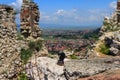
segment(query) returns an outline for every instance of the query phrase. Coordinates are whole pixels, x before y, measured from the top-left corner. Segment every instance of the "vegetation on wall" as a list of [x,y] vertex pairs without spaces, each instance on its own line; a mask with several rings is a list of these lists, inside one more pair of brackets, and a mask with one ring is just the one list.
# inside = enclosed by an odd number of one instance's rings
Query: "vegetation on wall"
[[26,49],[21,49],[20,57],[21,59],[23,64],[26,64],[29,59],[32,55],[33,51],[29,49],[25,50]]
[[18,80],[29,80],[26,74],[25,73],[21,73],[19,76]]
[[42,47],[42,41],[40,40],[36,40],[38,41],[30,41],[28,44],[29,48],[27,49],[22,48],[21,50],[20,57],[23,63],[24,64],[28,63],[27,62],[34,52],[35,51],[40,51]]
[[111,22],[112,23],[109,23],[105,21],[103,23],[104,27],[105,25],[104,30],[106,32],[117,31],[119,29],[119,25],[115,25]]
[[23,34],[22,36],[20,32],[18,32],[17,35],[17,40],[23,40],[24,39]]
[[105,25],[105,32],[112,31],[111,27],[112,28],[111,26],[113,26],[109,23],[105,21],[106,22],[103,22],[104,27]]
[[[42,41],[40,40],[36,40],[38,41],[30,41],[28,44],[29,49],[28,47],[27,49],[23,48],[21,50],[20,57],[22,61],[23,65],[27,64],[27,63],[30,58],[31,56],[32,58],[32,54],[33,55],[35,51],[40,51],[42,47]],[[26,75],[25,73],[21,73],[19,76],[18,80],[29,80]],[[22,66],[23,68],[24,70],[24,66]]]
[[104,54],[109,55],[110,51],[108,46],[104,43],[103,43],[99,45],[99,51]]
[[38,41],[30,41],[28,44],[29,48],[34,51],[40,51],[40,50],[42,47],[42,41],[40,40],[36,40]]

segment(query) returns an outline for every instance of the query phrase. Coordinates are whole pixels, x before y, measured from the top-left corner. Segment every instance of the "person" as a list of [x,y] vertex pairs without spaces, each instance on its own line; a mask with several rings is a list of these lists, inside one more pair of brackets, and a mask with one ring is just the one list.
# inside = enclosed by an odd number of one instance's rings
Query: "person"
[[61,51],[58,53],[59,59],[57,63],[58,65],[63,66],[64,64],[64,60],[66,56],[64,52],[62,51]]

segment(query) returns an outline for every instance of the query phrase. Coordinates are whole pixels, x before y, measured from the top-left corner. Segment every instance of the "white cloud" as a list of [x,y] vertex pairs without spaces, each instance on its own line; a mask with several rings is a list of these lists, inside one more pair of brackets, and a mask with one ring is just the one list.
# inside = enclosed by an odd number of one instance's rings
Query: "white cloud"
[[112,1],[114,2],[111,2],[109,6],[113,9],[116,9],[117,5],[116,7],[117,2],[116,1]]
[[79,8],[75,8],[68,10],[63,9],[59,9],[51,13],[52,12],[45,12],[43,13],[45,14],[41,15],[41,19],[40,21],[42,22],[54,24],[54,23],[57,24],[70,24],[71,26],[71,24],[75,25],[73,24],[78,25],[87,25],[91,24],[92,25],[97,24],[97,23],[102,25],[103,20],[105,16],[109,16],[108,17],[114,12],[116,8],[116,3],[117,5],[116,1],[112,0],[114,1],[110,3],[107,5],[109,6],[104,9],[99,8],[89,9],[84,10]]
[[95,9],[89,10],[91,9],[87,10],[75,9],[67,10],[63,9],[59,9],[55,12],[51,13],[45,13],[45,12],[41,14],[41,20],[40,20],[41,22],[50,23],[55,24],[53,23],[58,24],[67,24],[72,25],[70,24],[75,25],[73,24],[78,25],[83,25],[92,24],[90,25],[94,24],[93,25],[101,22],[102,25],[102,21],[104,18],[104,16],[108,16],[111,12],[111,10],[105,9],[103,10],[99,9]]
[[14,6],[12,7],[16,9],[16,10],[20,10],[21,9],[22,1],[23,0],[17,0],[14,2],[10,3],[10,6]]
[[58,15],[62,15],[60,16],[65,15],[66,11],[65,13],[65,10],[61,9],[59,10],[57,10],[56,14]]
[[58,21],[58,17],[57,17],[54,15],[47,13],[41,11],[40,20],[40,22],[45,22],[49,23],[54,22],[54,23]]
[[[116,1],[114,1],[110,3],[108,7],[108,9],[103,9],[105,10],[100,9],[96,9],[82,10],[78,8],[74,8],[70,10],[60,9],[57,10],[57,11],[50,13],[46,12],[42,12],[41,10],[41,15],[40,19],[41,17],[40,22],[55,24],[53,23],[58,24],[77,24],[79,25],[86,24],[84,25],[89,24],[93,24],[102,22],[104,16],[108,16],[111,12],[112,13],[111,9],[115,9],[116,7]],[[22,0],[17,0],[9,5],[13,6],[16,10],[20,11],[21,6],[22,4]],[[18,20],[20,18],[19,15],[19,14],[16,16]]]

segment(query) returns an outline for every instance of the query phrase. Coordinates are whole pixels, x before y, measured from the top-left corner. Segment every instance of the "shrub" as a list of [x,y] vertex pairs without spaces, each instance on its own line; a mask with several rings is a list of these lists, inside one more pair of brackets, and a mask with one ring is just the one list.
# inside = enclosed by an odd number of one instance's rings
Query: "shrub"
[[104,54],[107,54],[108,55],[110,51],[108,46],[106,45],[104,44],[106,43],[103,43],[99,46],[100,50],[99,51]]
[[25,73],[21,73],[18,80],[29,80],[26,75]]
[[35,48],[38,52],[42,47],[42,42],[43,41],[40,40],[36,41],[36,45]]
[[21,49],[20,57],[24,65],[25,64],[26,64],[29,59],[32,55],[33,51],[32,53],[32,50],[28,49],[27,50],[23,49]]
[[23,40],[25,38],[19,33],[17,33],[17,40]]
[[30,41],[28,45],[30,47],[28,49],[24,49],[22,48],[21,50],[20,57],[24,65],[25,64],[26,64],[30,57],[32,56],[34,50],[35,51],[39,51],[42,47],[42,41],[40,40],[36,41]]
[[119,28],[114,26],[116,25],[106,22],[104,22],[103,25],[107,27],[105,27],[105,32],[112,31],[117,31],[118,29]]
[[40,40],[36,40],[38,41],[30,41],[28,45],[31,50],[35,50],[39,51],[42,47],[42,41]]
[[30,41],[28,44],[28,45],[30,49],[34,49],[36,44],[34,41]]

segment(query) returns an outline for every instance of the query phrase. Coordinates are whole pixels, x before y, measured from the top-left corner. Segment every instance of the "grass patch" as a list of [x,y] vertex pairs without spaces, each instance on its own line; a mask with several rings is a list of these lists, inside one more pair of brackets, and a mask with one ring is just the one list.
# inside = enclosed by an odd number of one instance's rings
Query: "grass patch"
[[42,42],[43,43],[41,40],[37,40],[36,43],[35,49],[38,51],[41,50],[42,46]]
[[38,41],[30,41],[28,44],[28,45],[31,50],[35,50],[40,51],[42,47],[42,41],[40,40],[36,40]]
[[78,57],[73,54],[74,55],[70,55],[70,58],[73,59],[78,59]]
[[25,73],[21,73],[19,76],[19,79],[17,80],[29,80],[26,75]]
[[20,57],[24,65],[25,64],[26,64],[29,59],[32,55],[33,51],[29,49],[25,50],[26,49],[21,49]]
[[115,31],[119,30],[119,26],[114,27],[116,26],[115,25],[107,22],[105,22],[107,21],[103,22],[104,27],[105,25],[105,30],[103,31],[108,32]]
[[20,33],[19,33],[17,33],[17,40],[24,40],[23,34],[22,36]]
[[29,48],[27,49],[22,48],[21,50],[20,57],[24,65],[25,64],[26,64],[29,59],[32,55],[34,51],[40,51],[42,47],[42,41],[40,40],[36,40],[38,41],[30,41],[28,44]]
[[33,50],[34,49],[36,44],[35,41],[30,41],[28,44],[29,48]]
[[109,55],[110,51],[108,46],[104,43],[103,43],[99,45],[99,51],[104,54]]

